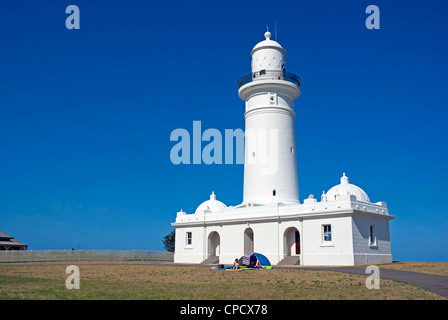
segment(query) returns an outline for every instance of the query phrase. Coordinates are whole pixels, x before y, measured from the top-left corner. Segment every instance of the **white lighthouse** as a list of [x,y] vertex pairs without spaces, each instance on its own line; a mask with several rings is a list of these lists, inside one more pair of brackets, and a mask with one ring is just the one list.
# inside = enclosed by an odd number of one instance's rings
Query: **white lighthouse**
[[285,58],[286,52],[279,43],[270,39],[271,34],[268,30],[265,34],[265,40],[257,44],[251,52],[252,60],[251,66],[252,72],[238,81],[239,90],[238,95],[245,103],[246,139],[245,150],[244,185],[243,203],[269,202],[299,202],[295,134],[294,117],[294,101],[300,94],[300,78],[285,71]]
[[252,252],[263,253],[272,264],[319,265],[354,265],[388,263],[392,261],[389,228],[389,221],[394,218],[389,213],[385,202],[372,203],[369,196],[359,187],[350,183],[344,172],[339,184],[323,192],[320,203],[312,194],[301,203],[299,199],[297,169],[297,156],[294,119],[294,100],[300,96],[300,77],[286,71],[285,64],[286,50],[278,43],[270,39],[271,34],[267,31],[264,40],[255,45],[251,52],[251,73],[238,80],[238,95],[245,103],[245,156],[243,202],[234,206],[229,206],[218,200],[213,191],[209,200],[201,201],[194,213],[179,211],[173,224],[176,229],[174,262],[179,263],[231,264],[235,259]]

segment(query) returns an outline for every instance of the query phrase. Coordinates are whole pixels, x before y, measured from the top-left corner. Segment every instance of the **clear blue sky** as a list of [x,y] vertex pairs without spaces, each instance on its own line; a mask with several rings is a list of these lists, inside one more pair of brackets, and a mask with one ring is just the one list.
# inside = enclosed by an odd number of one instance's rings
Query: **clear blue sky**
[[[193,121],[200,120],[203,128],[229,129],[244,128],[244,104],[237,96],[237,79],[250,72],[250,50],[262,39],[267,24],[272,30],[277,21],[278,40],[287,51],[287,70],[301,76],[303,92],[296,102],[296,130],[300,199],[320,194],[338,183],[342,172],[346,172],[351,182],[363,188],[373,202],[386,201],[394,220],[390,221],[393,260],[448,261],[447,147],[448,61],[448,3],[444,1],[215,1],[83,1],[11,1],[0,3],[0,229],[29,244],[29,249],[63,249],[164,250],[160,239],[173,229],[170,225],[180,208],[190,213],[214,191],[218,199],[231,206],[242,202],[243,165],[173,165],[170,161],[170,133],[178,127],[191,131]],[[380,7],[380,30],[367,30],[365,9],[370,3]],[[65,7],[76,4],[80,10],[80,30],[67,30]]]

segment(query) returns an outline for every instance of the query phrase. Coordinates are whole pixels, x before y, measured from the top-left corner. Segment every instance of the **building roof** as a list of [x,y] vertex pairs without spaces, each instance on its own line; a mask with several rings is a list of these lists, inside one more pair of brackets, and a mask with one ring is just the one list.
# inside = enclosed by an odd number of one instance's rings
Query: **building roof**
[[13,237],[6,233],[0,230],[0,240],[8,239],[12,239]]
[[216,196],[213,191],[210,196],[210,200],[205,201],[199,205],[195,212],[196,213],[207,210],[214,212],[220,212],[224,210],[224,209],[228,207],[223,203],[220,201],[216,200]]
[[17,240],[13,237],[3,231],[0,230],[0,246],[6,246],[16,247],[18,246],[23,247],[25,246],[26,248],[27,245]]
[[251,54],[252,56],[254,52],[261,49],[271,48],[276,49],[282,51],[285,56],[286,52],[282,46],[277,42],[273,40],[270,40],[271,34],[268,30],[265,34],[265,36],[266,40],[264,40],[255,45],[251,52]]
[[327,201],[336,201],[339,196],[347,194],[355,195],[357,200],[358,201],[367,202],[371,202],[366,192],[359,187],[355,185],[349,183],[348,177],[343,172],[343,176],[341,178],[341,183],[333,187],[325,194]]

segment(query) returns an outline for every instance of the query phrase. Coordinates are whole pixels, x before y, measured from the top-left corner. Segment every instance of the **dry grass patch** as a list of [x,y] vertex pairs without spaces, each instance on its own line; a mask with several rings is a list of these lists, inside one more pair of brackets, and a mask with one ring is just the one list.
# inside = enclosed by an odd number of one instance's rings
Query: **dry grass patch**
[[211,299],[234,299],[238,300],[251,299],[261,300],[266,299],[379,299],[444,299],[436,294],[415,286],[391,280],[381,279],[380,290],[368,290],[365,285],[366,276],[339,273],[335,272],[293,269],[252,270],[230,271],[211,270],[207,268],[151,265],[142,263],[79,263],[81,283],[81,290],[69,290],[65,288],[65,281],[68,275],[65,271],[66,266],[77,262],[64,264],[58,263],[44,263],[37,265],[26,264],[20,265],[0,266],[0,298],[6,299],[182,299],[204,300]]
[[380,268],[415,272],[431,274],[444,276],[448,276],[448,262],[396,262],[389,264],[379,265]]

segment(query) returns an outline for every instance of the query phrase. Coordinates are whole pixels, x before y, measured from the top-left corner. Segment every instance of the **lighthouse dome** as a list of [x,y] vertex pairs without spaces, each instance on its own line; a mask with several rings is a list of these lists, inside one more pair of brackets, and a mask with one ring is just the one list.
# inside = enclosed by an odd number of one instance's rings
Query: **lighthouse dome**
[[283,73],[285,70],[285,58],[286,52],[283,48],[278,42],[271,40],[271,34],[268,30],[265,34],[266,39],[262,41],[255,45],[251,52],[252,60],[251,65],[252,73],[256,74],[255,76],[263,75],[267,72],[272,72]]
[[336,201],[339,196],[348,194],[356,196],[357,201],[370,202],[370,200],[366,192],[359,187],[348,182],[349,181],[348,177],[344,173],[341,179],[341,183],[333,187],[325,194],[327,201]]
[[271,33],[268,31],[267,31],[264,36],[265,36],[265,40],[262,41],[255,45],[251,52],[251,55],[255,54],[253,53],[261,49],[268,49],[266,48],[276,49],[282,52],[284,56],[286,53],[286,52],[282,46],[277,42],[273,40],[269,39],[271,38]]
[[228,207],[223,203],[220,201],[216,200],[216,196],[213,191],[210,196],[210,200],[205,201],[199,205],[195,212],[195,213],[202,212],[206,210],[208,210],[212,212],[220,212],[224,210],[224,209]]

